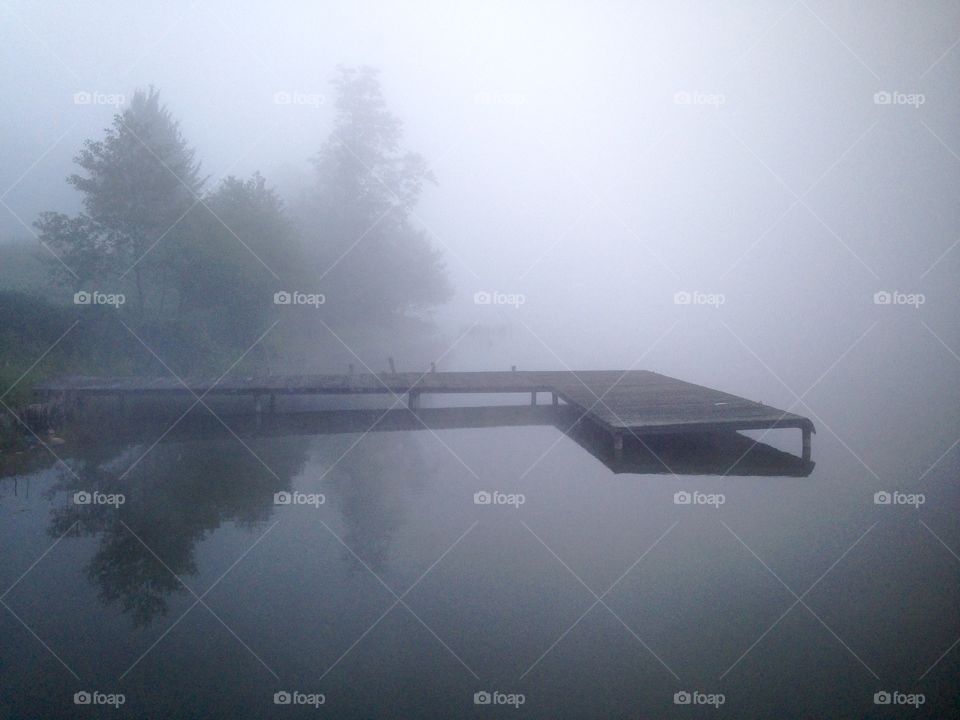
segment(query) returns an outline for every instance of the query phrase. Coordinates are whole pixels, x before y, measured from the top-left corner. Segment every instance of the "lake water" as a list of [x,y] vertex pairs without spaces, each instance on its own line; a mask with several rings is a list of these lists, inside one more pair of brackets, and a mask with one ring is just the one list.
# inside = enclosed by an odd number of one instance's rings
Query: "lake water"
[[[821,429],[812,446],[816,466],[809,478],[616,473],[553,425],[264,436],[219,433],[161,442],[108,437],[52,447],[71,469],[52,463],[0,480],[1,606],[0,716],[189,718],[368,717],[943,717],[956,712],[960,654],[960,563],[955,508],[956,457],[948,456],[922,483],[901,489],[924,497],[899,496],[889,505],[874,503],[877,484],[844,445]],[[92,706],[74,704],[77,692],[89,692]],[[891,705],[874,704],[877,692],[890,692]],[[677,492],[691,493],[694,503],[676,504]],[[89,504],[76,504],[77,492],[91,492]],[[799,431],[783,440],[799,448]]]

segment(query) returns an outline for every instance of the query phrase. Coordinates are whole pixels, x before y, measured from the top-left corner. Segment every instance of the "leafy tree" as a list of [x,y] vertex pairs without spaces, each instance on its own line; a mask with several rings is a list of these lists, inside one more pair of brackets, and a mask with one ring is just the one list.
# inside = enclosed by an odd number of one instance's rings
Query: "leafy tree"
[[439,252],[431,246],[423,230],[414,225],[411,218],[426,183],[436,181],[421,155],[401,150],[402,122],[387,109],[376,70],[369,68],[341,68],[332,83],[335,91],[335,120],[332,132],[313,161],[318,186],[301,209],[300,220],[305,237],[313,243],[317,269],[331,302],[345,316],[376,318],[436,304],[450,297],[450,290]]
[[[200,373],[222,368],[236,358],[237,348],[246,349],[266,326],[278,277],[297,267],[298,246],[281,201],[258,173],[249,179],[228,178],[206,194],[200,167],[169,110],[161,104],[158,91],[136,91],[128,108],[117,115],[101,140],[88,140],[75,160],[83,172],[71,175],[67,181],[83,194],[83,211],[73,218],[61,213],[43,213],[37,223],[41,240],[50,246],[79,277],[79,285],[91,284],[136,295],[138,335],[180,372]],[[68,275],[62,264],[53,266],[61,278]]]
[[147,304],[148,278],[153,289],[163,292],[169,279],[168,268],[170,253],[155,248],[194,204],[204,182],[199,175],[200,166],[168,109],[160,103],[159,91],[151,89],[135,93],[129,106],[115,116],[103,139],[87,141],[75,161],[86,174],[72,174],[67,181],[83,194],[83,212],[73,219],[59,213],[43,213],[37,223],[41,239],[60,255],[66,265],[79,275],[81,282],[111,280],[115,283],[132,269],[140,312]]
[[273,293],[282,288],[299,272],[300,248],[292,225],[285,214],[283,201],[258,172],[248,179],[229,176],[191,212],[178,239],[176,273],[179,304],[178,317],[184,320],[199,321],[211,328],[216,341],[230,348],[246,348],[266,326],[266,320],[273,310]]

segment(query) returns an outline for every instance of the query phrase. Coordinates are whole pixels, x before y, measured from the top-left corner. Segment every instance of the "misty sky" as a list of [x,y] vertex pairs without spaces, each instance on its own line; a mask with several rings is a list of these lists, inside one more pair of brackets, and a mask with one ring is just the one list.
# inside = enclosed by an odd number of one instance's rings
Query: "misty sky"
[[[840,424],[871,421],[896,403],[932,417],[930,433],[957,420],[957,386],[960,150],[956,82],[960,61],[960,4],[903,2],[872,5],[869,17],[860,3],[778,1],[749,3],[314,3],[0,3],[0,91],[3,96],[0,239],[22,239],[39,210],[77,210],[78,197],[63,181],[84,138],[100,136],[115,111],[108,98],[151,84],[158,86],[211,179],[259,170],[289,198],[310,182],[309,162],[330,129],[329,79],[338,63],[378,66],[390,108],[405,122],[407,146],[424,154],[439,179],[415,213],[445,257],[457,296],[433,314],[449,343],[473,327],[446,359],[447,368],[649,368],[787,408],[815,382],[807,401]],[[476,305],[478,290],[523,295],[522,307]],[[875,292],[922,293],[923,306],[874,304]],[[722,306],[675,303],[678,291],[722,298]],[[75,93],[96,93],[89,104],[76,104]],[[948,429],[932,445],[949,446]]]

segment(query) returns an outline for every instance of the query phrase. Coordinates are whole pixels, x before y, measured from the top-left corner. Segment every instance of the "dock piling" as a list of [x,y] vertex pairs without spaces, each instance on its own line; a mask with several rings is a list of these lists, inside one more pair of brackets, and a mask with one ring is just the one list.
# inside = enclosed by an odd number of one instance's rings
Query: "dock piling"
[[623,456],[623,434],[619,432],[615,432],[613,435],[614,455],[616,460],[621,460]]

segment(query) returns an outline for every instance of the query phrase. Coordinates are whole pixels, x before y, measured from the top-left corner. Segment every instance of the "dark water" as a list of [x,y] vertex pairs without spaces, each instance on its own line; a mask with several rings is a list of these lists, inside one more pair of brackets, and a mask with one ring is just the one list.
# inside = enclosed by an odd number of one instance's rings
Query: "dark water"
[[[13,718],[58,717],[241,718],[286,717],[955,717],[960,661],[960,542],[956,520],[956,456],[950,454],[924,480],[901,489],[926,493],[922,507],[874,504],[878,483],[843,445],[822,430],[813,443],[816,467],[810,477],[736,477],[616,473],[553,426],[259,437],[219,435],[187,441],[98,442],[53,447],[71,467],[51,466],[3,479],[0,509],[2,606],[0,610],[0,715]],[[74,693],[82,691],[124,695],[121,708],[75,705]],[[475,505],[474,494],[481,490],[523,495],[523,505]],[[122,506],[74,504],[74,492],[124,494]],[[723,495],[723,505],[677,505],[673,494],[683,491]],[[876,705],[873,696],[883,691],[923,695],[923,705]],[[276,505],[277,492],[323,494],[324,503]],[[274,704],[274,694],[298,692],[297,701],[324,701],[320,706]],[[475,693],[485,691],[518,705],[475,705]],[[694,704],[675,704],[677,692],[699,693]]]

